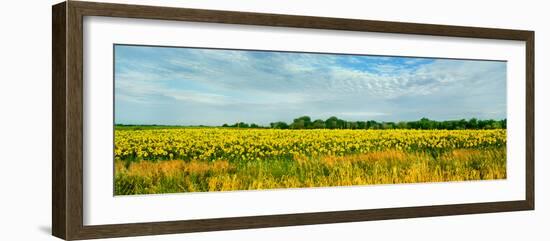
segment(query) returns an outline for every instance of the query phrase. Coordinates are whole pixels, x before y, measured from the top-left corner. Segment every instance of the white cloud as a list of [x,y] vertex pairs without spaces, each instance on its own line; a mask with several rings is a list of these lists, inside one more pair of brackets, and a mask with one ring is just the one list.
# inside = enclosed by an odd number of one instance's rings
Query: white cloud
[[[117,101],[140,104],[159,102],[168,106],[184,103],[192,104],[196,108],[208,111],[210,107],[223,106],[226,112],[237,115],[254,115],[264,111],[266,116],[275,115],[293,117],[307,113],[324,117],[326,113],[359,118],[385,118],[392,119],[417,117],[415,113],[404,117],[399,113],[410,113],[413,108],[423,116],[454,116],[467,115],[474,109],[480,109],[494,116],[499,116],[505,113],[506,68],[503,62],[449,60],[437,59],[432,61],[416,58],[407,58],[397,63],[390,57],[370,57],[291,53],[236,51],[178,48],[156,54],[152,54],[146,58],[130,58],[122,55],[116,57],[117,65],[115,88]],[[437,106],[442,103],[454,106],[453,114],[440,114],[449,112]],[[252,113],[245,108],[256,108]]]

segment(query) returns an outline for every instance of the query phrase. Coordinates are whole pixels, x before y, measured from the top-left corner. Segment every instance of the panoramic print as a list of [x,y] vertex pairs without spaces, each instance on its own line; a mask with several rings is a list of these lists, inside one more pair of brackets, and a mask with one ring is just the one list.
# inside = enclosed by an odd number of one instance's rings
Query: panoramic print
[[231,191],[439,182],[494,180],[506,178],[506,61],[500,61],[296,52],[126,45],[114,45],[114,195]]

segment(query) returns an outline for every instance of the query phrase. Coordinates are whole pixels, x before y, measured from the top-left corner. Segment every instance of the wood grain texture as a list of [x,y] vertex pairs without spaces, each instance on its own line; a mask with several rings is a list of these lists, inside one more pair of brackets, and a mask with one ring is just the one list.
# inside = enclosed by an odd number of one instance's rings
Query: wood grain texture
[[534,172],[535,164],[534,158],[535,152],[535,82],[534,78],[535,68],[535,32],[530,32],[525,40],[526,42],[526,171],[526,202],[529,203],[530,209],[534,209],[535,205],[535,170]]
[[67,200],[67,224],[67,239],[77,239],[81,230],[83,229],[83,23],[83,16],[79,7],[75,4],[69,1],[67,7],[67,78],[66,107],[67,117],[66,128],[67,148],[66,152],[67,164],[67,194],[69,197]]
[[[116,4],[68,1],[54,6],[52,22],[53,27],[52,60],[53,103],[52,192],[52,229],[55,236],[68,240],[193,232],[331,223],[452,215],[528,210],[534,209],[534,32],[530,31],[426,24],[406,23],[334,18],[204,10]],[[219,23],[340,30],[458,37],[492,39],[518,40],[526,42],[526,124],[526,200],[514,200],[499,202],[361,210],[259,216],[126,224],[83,226],[83,55],[83,16],[97,16]]]
[[66,3],[60,3],[52,7],[52,234],[57,237],[66,238],[66,200],[67,196],[66,187],[66,160],[65,156],[66,150],[66,141],[65,137],[66,131],[66,103],[65,99],[66,87],[66,73],[65,69],[66,63],[66,23],[65,19]]

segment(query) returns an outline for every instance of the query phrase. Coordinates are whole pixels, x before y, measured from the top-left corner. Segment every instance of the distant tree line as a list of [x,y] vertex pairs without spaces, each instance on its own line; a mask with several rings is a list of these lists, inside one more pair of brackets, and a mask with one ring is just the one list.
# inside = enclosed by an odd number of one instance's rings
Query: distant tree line
[[319,119],[312,121],[309,116],[304,116],[294,119],[292,123],[288,124],[282,121],[270,123],[268,127],[252,123],[251,124],[240,122],[231,125],[223,124],[222,127],[244,128],[261,128],[284,129],[434,129],[449,130],[472,129],[506,129],[506,119],[498,120],[479,120],[475,118],[467,120],[466,119],[441,121],[431,120],[427,118],[423,118],[417,121],[385,122],[378,122],[373,120],[363,121],[351,121],[343,120],[333,116],[325,120]]
[[222,127],[244,128],[268,128],[270,127],[261,126],[254,123],[248,124],[249,123],[239,122],[231,125],[225,124],[222,125]]

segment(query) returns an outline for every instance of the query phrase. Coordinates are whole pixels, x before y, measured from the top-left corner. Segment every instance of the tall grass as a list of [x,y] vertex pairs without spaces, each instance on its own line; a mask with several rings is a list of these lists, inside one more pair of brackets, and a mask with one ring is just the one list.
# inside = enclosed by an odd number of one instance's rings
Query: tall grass
[[204,161],[195,161],[170,160],[154,162],[145,160],[132,162],[115,161],[115,195],[219,191],[317,187],[384,184],[438,182],[502,179],[506,178],[506,147],[501,147],[477,149],[457,149],[437,152],[419,151],[404,151],[392,149],[349,155],[296,156],[292,158],[284,158],[262,159],[251,161],[230,162],[226,160]]

